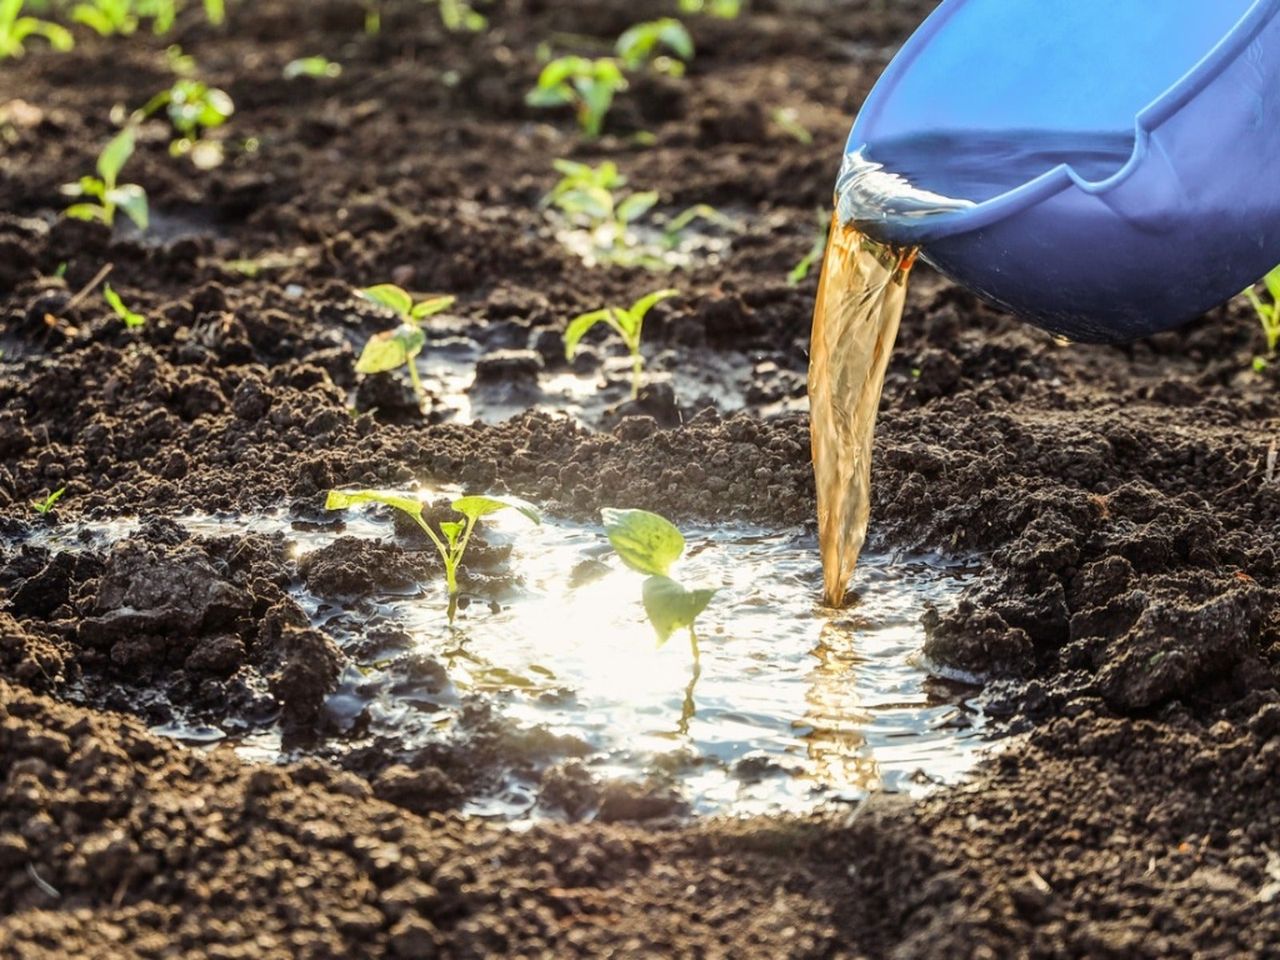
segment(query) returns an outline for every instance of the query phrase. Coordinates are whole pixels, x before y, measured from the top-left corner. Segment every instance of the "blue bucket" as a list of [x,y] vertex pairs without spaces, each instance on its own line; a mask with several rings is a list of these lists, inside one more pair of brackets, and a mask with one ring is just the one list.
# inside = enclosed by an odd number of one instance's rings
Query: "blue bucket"
[[981,296],[1054,333],[1084,341],[1114,343],[1180,326],[1230,298],[1280,262],[1280,0],[945,0],[896,56],[863,106],[851,133],[838,198],[843,217],[883,242],[920,247],[925,261]]

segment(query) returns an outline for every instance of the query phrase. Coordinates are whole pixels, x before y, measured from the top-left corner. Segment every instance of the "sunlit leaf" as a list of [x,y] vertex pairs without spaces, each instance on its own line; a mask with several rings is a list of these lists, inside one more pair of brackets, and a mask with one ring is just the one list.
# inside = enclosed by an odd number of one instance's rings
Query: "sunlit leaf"
[[391,490],[363,489],[351,491],[329,490],[324,509],[331,510],[341,510],[356,506],[373,503],[392,507],[420,520],[424,506],[421,500],[411,493]]
[[104,181],[109,185],[115,183],[119,174],[135,150],[135,139],[132,127],[126,127],[110,141],[99,156],[97,163],[97,170]]
[[684,537],[676,527],[663,517],[644,510],[622,510],[607,508],[602,511],[604,528],[612,546],[626,565],[641,573],[666,576],[672,564],[682,555],[685,545]]
[[705,610],[717,591],[712,588],[687,589],[681,584],[665,576],[650,576],[643,585],[642,598],[645,611],[658,636],[660,645],[666,642],[675,630],[692,626],[700,614]]
[[140,231],[145,231],[149,223],[149,211],[147,197],[144,189],[136,184],[126,184],[108,191],[105,197],[106,202],[114,205],[125,213]]
[[454,500],[451,505],[454,510],[471,519],[476,520],[505,509],[514,509],[536,524],[541,524],[541,514],[537,507],[523,499],[509,496],[473,495]]
[[442,312],[453,306],[456,301],[456,297],[448,295],[444,295],[429,298],[414,305],[409,313],[413,319],[420,320]]
[[583,314],[573,319],[567,327],[563,336],[566,359],[572,361],[576,355],[577,349],[583,336],[598,323],[607,321],[612,313],[609,309],[601,309]]
[[382,284],[360,290],[361,295],[372,302],[388,307],[400,315],[408,316],[413,307],[412,297],[403,289],[393,284]]
[[377,334],[367,342],[356,365],[356,372],[363,374],[372,374],[392,371],[410,362],[422,349],[425,343],[425,336],[421,329],[414,324],[406,323],[398,326],[395,330]]
[[103,289],[104,298],[113,311],[124,323],[127,329],[134,329],[145,325],[147,319],[142,315],[128,308],[119,295],[110,285],[106,284]]

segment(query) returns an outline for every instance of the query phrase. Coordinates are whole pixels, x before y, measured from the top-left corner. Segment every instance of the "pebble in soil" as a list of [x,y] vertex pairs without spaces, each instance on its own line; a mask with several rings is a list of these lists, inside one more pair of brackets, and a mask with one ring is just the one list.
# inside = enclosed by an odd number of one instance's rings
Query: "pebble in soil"
[[[972,686],[930,675],[919,654],[925,605],[950,606],[975,571],[927,557],[868,556],[858,570],[855,606],[837,613],[817,606],[821,576],[814,539],[800,530],[769,530],[738,524],[686,529],[689,548],[678,572],[684,580],[721,588],[699,623],[703,668],[695,680],[685,634],[659,649],[639,602],[641,578],[620,565],[599,529],[550,519],[538,528],[513,515],[491,517],[471,574],[456,623],[449,625],[442,581],[378,573],[378,549],[400,536],[387,516],[348,512],[342,533],[276,516],[247,518],[185,517],[180,522],[193,537],[283,536],[301,569],[292,596],[346,659],[320,714],[321,737],[299,742],[271,723],[228,725],[228,738],[206,717],[178,715],[155,732],[267,762],[315,753],[370,774],[381,794],[409,791],[418,805],[457,806],[479,815],[525,820],[546,816],[613,819],[684,812],[738,814],[809,810],[831,802],[855,802],[873,791],[917,792],[961,778],[986,746]],[[50,550],[100,547],[136,531],[136,521],[55,527],[38,538]],[[471,748],[483,773],[471,779],[446,776],[428,762],[443,751]]]

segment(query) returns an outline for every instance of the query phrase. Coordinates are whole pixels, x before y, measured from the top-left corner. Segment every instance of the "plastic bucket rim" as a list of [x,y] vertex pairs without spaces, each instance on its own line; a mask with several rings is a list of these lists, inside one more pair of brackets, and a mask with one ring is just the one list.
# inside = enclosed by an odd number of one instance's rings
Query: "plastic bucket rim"
[[[1069,162],[1056,165],[1032,180],[958,212],[932,215],[913,221],[899,221],[893,226],[900,237],[925,242],[981,229],[1073,187],[1098,197],[1122,185],[1141,165],[1147,154],[1151,134],[1208,86],[1252,43],[1268,22],[1280,12],[1280,0],[1254,0],[1231,29],[1182,76],[1135,115],[1133,149],[1127,161],[1116,172],[1096,181],[1080,175]],[[880,113],[887,96],[922,51],[967,0],[944,0],[903,45],[868,95],[846,142],[845,155],[868,145],[862,133]]]

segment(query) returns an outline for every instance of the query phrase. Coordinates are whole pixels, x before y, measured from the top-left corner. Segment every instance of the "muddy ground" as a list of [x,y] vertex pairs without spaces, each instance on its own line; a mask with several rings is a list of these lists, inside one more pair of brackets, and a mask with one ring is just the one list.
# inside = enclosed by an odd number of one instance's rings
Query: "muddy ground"
[[[1267,466],[1280,432],[1280,367],[1252,372],[1262,335],[1239,303],[1179,331],[1120,348],[1064,345],[989,308],[925,269],[917,275],[884,396],[874,469],[874,535],[880,546],[981,555],[985,572],[955,609],[925,613],[933,661],[988,677],[984,706],[1015,739],[968,782],[919,802],[879,795],[850,815],[727,823],[679,821],[658,794],[590,795],[595,823],[540,825],[523,834],[457,816],[458,799],[495,757],[552,747],[511,740],[479,718],[477,756],[256,767],[147,734],[178,704],[219,720],[276,717],[305,743],[342,657],[289,598],[290,583],[341,596],[436,575],[429,555],[407,536],[381,549],[342,540],[299,570],[278,539],[192,536],[170,519],[182,512],[281,509],[315,522],[327,487],[433,480],[527,495],[561,517],[588,518],[603,504],[644,506],[680,518],[805,523],[814,511],[802,390],[814,278],[791,288],[785,274],[809,247],[852,114],[893,50],[932,2],[759,3],[740,21],[690,20],[700,52],[684,81],[646,77],[621,96],[604,140],[580,145],[568,117],[525,108],[538,42],[570,33],[610,39],[635,20],[671,12],[663,2],[494,3],[487,34],[448,36],[428,6],[388,2],[380,36],[364,36],[357,2],[263,2],[235,8],[228,33],[184,16],[174,37],[237,102],[223,167],[203,175],[173,160],[156,132],[126,172],[149,191],[157,225],[146,238],[57,218],[60,185],[90,170],[115,104],[140,105],[170,77],[159,39],[98,40],[0,65],[0,884],[0,954],[20,956],[479,956],[1280,957],[1280,468]],[[359,385],[352,365],[361,339],[388,324],[354,289],[386,280],[460,297],[429,335],[487,355],[496,383],[476,387],[473,403],[538,403],[542,376],[564,369],[557,335],[573,313],[641,295],[670,279],[684,294],[654,310],[652,369],[703,372],[710,396],[741,396],[717,411],[681,382],[577,423],[533,412],[493,425],[456,423],[446,395],[415,416],[394,377]],[[712,202],[742,222],[725,261],[659,280],[636,269],[587,270],[557,244],[539,204],[557,156],[616,160],[635,185],[660,188],[665,210]],[[117,546],[48,547],[48,525],[140,515],[146,522]],[[96,296],[74,296],[108,262],[113,286],[151,321],[128,332]],[[320,52],[345,65],[338,79],[281,81],[285,62]],[[501,550],[477,552],[469,576],[481,586],[504,575]],[[771,118],[775,107],[794,107],[815,141],[802,145]],[[28,502],[67,487],[53,519],[36,518]],[[750,372],[733,384],[717,372],[746,363]],[[608,365],[601,345],[583,363]]]

